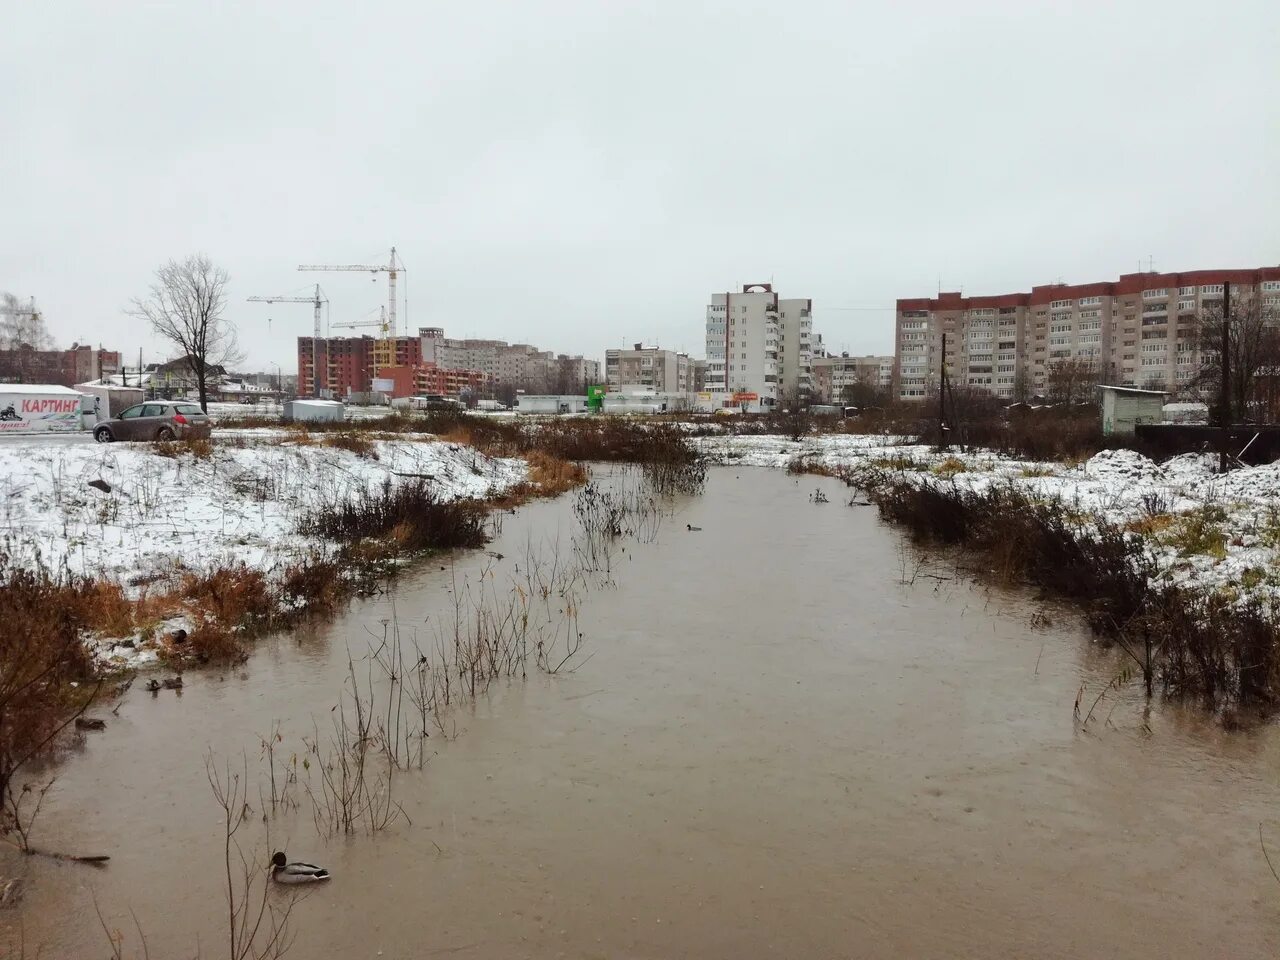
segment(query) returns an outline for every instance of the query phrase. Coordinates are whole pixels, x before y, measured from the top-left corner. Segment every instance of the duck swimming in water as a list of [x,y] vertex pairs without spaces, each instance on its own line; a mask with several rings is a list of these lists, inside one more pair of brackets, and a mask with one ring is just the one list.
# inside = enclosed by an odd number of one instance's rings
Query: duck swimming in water
[[327,869],[311,864],[299,862],[288,862],[285,853],[277,851],[272,857],[271,876],[277,882],[287,884],[298,884],[325,881],[330,879],[330,875]]
[[693,532],[701,532],[702,528],[697,526],[692,525],[687,523],[686,526],[688,531]]

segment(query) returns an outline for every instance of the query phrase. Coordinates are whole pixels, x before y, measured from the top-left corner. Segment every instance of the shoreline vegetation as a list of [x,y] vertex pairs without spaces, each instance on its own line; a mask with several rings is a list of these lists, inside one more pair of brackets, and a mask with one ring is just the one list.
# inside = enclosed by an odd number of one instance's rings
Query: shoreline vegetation
[[[1098,641],[1122,649],[1125,665],[1107,689],[1140,682],[1148,699],[1158,691],[1173,697],[1198,702],[1230,727],[1271,714],[1280,698],[1280,619],[1274,606],[1258,596],[1227,587],[1212,590],[1175,583],[1163,572],[1144,535],[1097,514],[1078,514],[1060,498],[1034,499],[1010,484],[994,484],[982,490],[966,489],[947,479],[914,480],[893,472],[874,468],[844,477],[846,483],[866,492],[882,518],[904,528],[914,543],[950,547],[973,570],[1001,585],[1038,587],[1048,596],[1068,600],[1078,608]],[[1075,718],[1089,722],[1078,698]]]
[[[528,627],[529,603],[565,603],[593,576],[608,576],[610,547],[617,539],[657,527],[661,495],[698,492],[705,478],[704,458],[675,427],[582,421],[535,434],[517,426],[457,416],[449,422],[396,424],[402,429],[235,430],[209,440],[115,449],[90,446],[51,452],[53,488],[38,490],[9,472],[11,528],[0,548],[0,618],[8,638],[0,653],[0,834],[27,853],[37,852],[27,840],[44,794],[18,785],[24,768],[56,750],[64,730],[101,728],[102,720],[84,719],[87,710],[113,701],[134,682],[137,667],[160,663],[180,673],[163,684],[180,686],[183,667],[244,661],[252,639],[312,617],[331,615],[353,595],[371,595],[403,566],[444,551],[482,547],[500,529],[501,513],[529,500],[582,488],[588,509],[577,515],[583,529],[574,559],[583,572],[562,584],[559,560],[545,576],[536,562],[506,599],[477,592],[475,625],[460,610],[453,642],[417,654],[425,714],[435,725],[462,690],[474,697],[478,684],[523,667],[530,657],[541,671],[555,674],[577,654],[582,642],[572,618],[552,632]],[[49,532],[32,521],[54,518],[54,534],[103,541],[103,555],[113,556],[109,539],[121,526],[169,524],[175,539],[188,517],[173,478],[217,488],[226,496],[220,525],[237,537],[237,521],[256,523],[299,545],[275,554],[245,543],[241,557],[199,553],[199,537],[185,545],[188,563],[161,556],[139,573],[132,558],[117,571],[78,572],[66,560],[58,567],[46,562],[38,545],[22,544],[23,529]],[[644,490],[620,500],[590,484],[587,461],[635,465]],[[90,500],[81,487],[103,470],[62,472],[70,457],[120,458],[101,498]],[[234,514],[246,502],[260,513]],[[492,660],[496,642],[503,652],[500,663]],[[198,514],[195,524],[217,522]]]

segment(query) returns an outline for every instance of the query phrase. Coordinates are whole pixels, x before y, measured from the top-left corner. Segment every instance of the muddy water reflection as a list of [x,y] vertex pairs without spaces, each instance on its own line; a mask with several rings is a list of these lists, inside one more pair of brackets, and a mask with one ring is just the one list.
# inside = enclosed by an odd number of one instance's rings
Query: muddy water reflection
[[[439,745],[426,771],[397,781],[411,822],[375,839],[321,842],[305,817],[274,823],[272,842],[329,866],[337,878],[299,906],[297,956],[901,957],[1274,956],[1280,948],[1280,894],[1258,852],[1260,821],[1280,845],[1280,743],[1273,730],[1226,736],[1188,712],[1156,709],[1145,734],[1136,701],[1124,701],[1091,736],[1074,731],[1070,708],[1082,680],[1098,686],[1113,674],[1115,660],[1094,650],[1069,619],[1032,631],[1029,602],[960,583],[899,584],[898,538],[867,509],[848,509],[836,483],[726,468],[650,544],[632,547],[618,563],[616,588],[591,592],[580,612],[592,657],[573,675],[505,686],[458,716],[459,738]],[[382,597],[327,628],[264,646],[240,673],[194,679],[180,697],[132,694],[107,732],[64,766],[40,830],[63,846],[112,852],[106,872],[35,861],[5,862],[30,882],[23,908],[2,918],[55,957],[105,954],[90,903],[91,887],[114,925],[136,910],[155,956],[189,955],[198,934],[206,955],[219,956],[219,831],[201,757],[207,749],[257,758],[257,737],[279,719],[286,738],[299,738],[336,700],[349,646],[360,650],[392,605]],[[394,603],[402,624],[423,629],[450,609],[450,573],[432,564],[398,583]],[[509,518],[495,549],[514,564],[528,541],[569,540],[572,518],[566,501],[532,506]],[[807,502],[814,486],[827,488],[831,504]],[[461,563],[476,570],[489,559],[472,554]]]

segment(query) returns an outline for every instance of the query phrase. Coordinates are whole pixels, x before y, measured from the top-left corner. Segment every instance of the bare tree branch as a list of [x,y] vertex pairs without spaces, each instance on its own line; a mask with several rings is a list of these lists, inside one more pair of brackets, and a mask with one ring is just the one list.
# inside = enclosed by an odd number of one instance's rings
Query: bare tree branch
[[157,269],[156,278],[146,298],[134,298],[126,313],[149,324],[154,331],[175,347],[195,378],[201,407],[207,411],[209,381],[217,367],[225,367],[244,359],[238,346],[235,327],[222,316],[226,305],[227,271],[213,264],[206,255],[190,255],[182,262],[171,260]]

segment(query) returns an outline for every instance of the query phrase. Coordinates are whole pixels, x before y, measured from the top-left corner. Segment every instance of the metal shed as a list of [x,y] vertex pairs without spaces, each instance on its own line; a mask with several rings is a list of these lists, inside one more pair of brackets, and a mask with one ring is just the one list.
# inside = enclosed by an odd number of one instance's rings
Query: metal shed
[[1104,436],[1118,435],[1133,436],[1138,424],[1160,423],[1163,418],[1163,405],[1169,391],[1148,390],[1121,386],[1102,385],[1102,431]]

